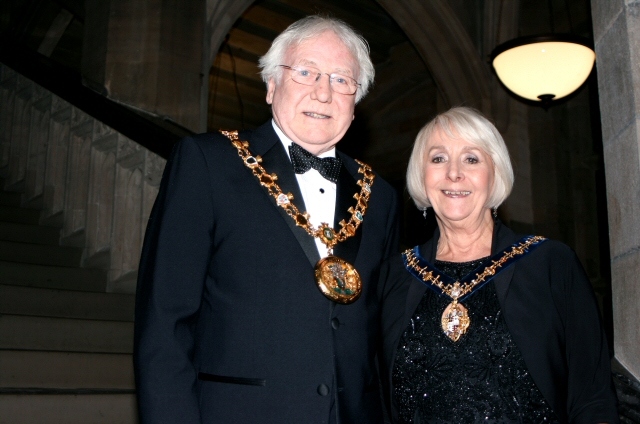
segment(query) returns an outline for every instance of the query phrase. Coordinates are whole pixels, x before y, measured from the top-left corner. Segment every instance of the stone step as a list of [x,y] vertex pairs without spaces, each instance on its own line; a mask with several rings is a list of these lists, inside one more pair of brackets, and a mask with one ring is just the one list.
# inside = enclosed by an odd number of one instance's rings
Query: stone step
[[21,205],[21,201],[22,193],[16,192],[0,191],[0,206],[7,206],[18,207]]
[[6,350],[0,350],[0,388],[49,388],[68,389],[91,388],[112,389],[135,389],[132,355],[123,354],[78,353]]
[[28,350],[96,353],[132,353],[133,347],[133,323],[129,322],[89,320],[43,317],[36,317],[4,314],[0,314],[0,349],[9,350]]
[[137,424],[137,408],[135,394],[131,393],[121,394],[77,394],[73,393],[37,394],[3,394],[0,390],[0,424],[34,424],[38,423],[55,424]]
[[47,265],[27,264],[3,261],[0,260],[0,283],[33,287],[51,288],[69,290],[77,290],[93,292],[104,292],[106,289],[107,275],[106,271],[98,269],[89,269],[73,267],[51,266]]
[[60,230],[59,228],[9,222],[0,222],[0,240],[49,245],[59,245],[60,235]]
[[5,285],[0,285],[0,314],[83,319],[133,322],[135,296],[131,294],[97,293],[63,290]]
[[20,206],[23,208],[35,209],[40,210],[44,209],[44,196],[42,195],[37,195],[37,196],[30,198],[26,198],[26,196],[22,196],[22,202]]
[[0,240],[0,261],[16,262],[41,265],[64,266],[71,267],[80,265],[82,256],[82,249],[74,247],[60,246],[53,246],[6,241]]
[[40,220],[41,210],[24,208],[12,206],[0,206],[0,221],[6,222],[10,222],[27,224],[38,225]]

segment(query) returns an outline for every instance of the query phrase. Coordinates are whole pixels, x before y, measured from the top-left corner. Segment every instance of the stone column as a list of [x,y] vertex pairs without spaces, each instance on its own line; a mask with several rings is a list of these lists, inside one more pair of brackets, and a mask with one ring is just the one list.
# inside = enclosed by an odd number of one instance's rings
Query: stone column
[[207,109],[200,106],[202,85],[208,85],[208,74],[202,75],[205,14],[206,5],[205,0],[188,1],[172,0],[108,0],[96,2],[86,1],[85,33],[83,51],[82,73],[86,84],[115,100],[170,120],[193,131],[202,131],[200,112]]
[[615,357],[636,379],[640,379],[640,328],[637,324],[637,319],[640,314],[640,156],[640,2],[629,0],[591,0],[598,78],[606,178],[610,241],[614,322],[614,341]]

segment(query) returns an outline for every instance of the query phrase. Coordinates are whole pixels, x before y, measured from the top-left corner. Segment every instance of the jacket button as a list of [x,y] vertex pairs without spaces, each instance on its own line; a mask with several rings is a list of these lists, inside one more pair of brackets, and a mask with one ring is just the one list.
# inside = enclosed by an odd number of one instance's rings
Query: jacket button
[[331,321],[331,325],[334,330],[337,330],[339,328],[340,324],[340,322],[338,318],[333,318]]
[[324,384],[320,384],[317,389],[318,394],[322,396],[326,396],[328,395],[330,391],[328,386]]

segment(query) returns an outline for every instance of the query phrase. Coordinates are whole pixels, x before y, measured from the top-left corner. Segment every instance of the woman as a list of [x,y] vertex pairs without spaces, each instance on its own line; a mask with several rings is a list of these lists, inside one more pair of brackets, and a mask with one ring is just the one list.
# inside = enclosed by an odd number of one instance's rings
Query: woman
[[561,243],[538,237],[516,235],[495,218],[495,209],[509,196],[514,178],[507,148],[496,128],[476,110],[459,107],[439,115],[422,129],[417,137],[407,171],[407,184],[410,195],[421,210],[432,207],[439,225],[431,240],[388,261],[382,269],[381,295],[383,303],[384,362],[387,368],[381,373],[387,388],[387,401],[394,423],[460,423],[481,422],[504,423],[538,422],[583,423],[618,422],[616,399],[611,382],[609,355],[595,299],[589,281],[573,251]]

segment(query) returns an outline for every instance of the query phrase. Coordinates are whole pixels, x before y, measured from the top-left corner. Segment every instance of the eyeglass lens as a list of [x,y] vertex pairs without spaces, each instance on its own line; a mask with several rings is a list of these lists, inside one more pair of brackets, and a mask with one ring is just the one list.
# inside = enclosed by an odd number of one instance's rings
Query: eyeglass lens
[[[304,67],[299,66],[293,67],[281,65],[285,68],[291,70],[291,77],[295,82],[306,85],[314,85],[325,73],[320,72],[317,68],[308,66]],[[335,73],[325,75],[329,75],[330,85],[333,91],[343,94],[353,94],[356,92],[358,85],[356,81],[352,78],[347,76]]]

